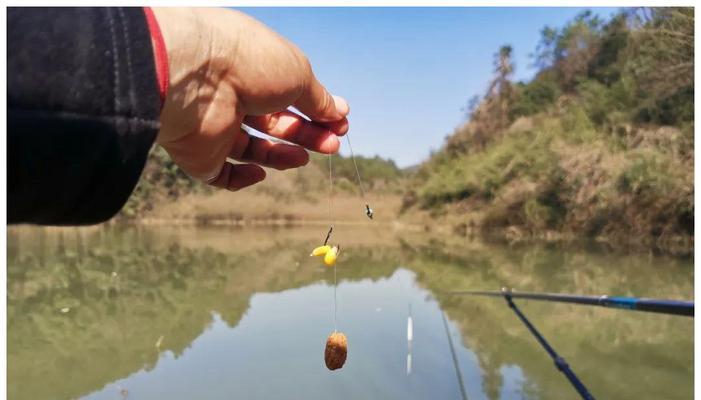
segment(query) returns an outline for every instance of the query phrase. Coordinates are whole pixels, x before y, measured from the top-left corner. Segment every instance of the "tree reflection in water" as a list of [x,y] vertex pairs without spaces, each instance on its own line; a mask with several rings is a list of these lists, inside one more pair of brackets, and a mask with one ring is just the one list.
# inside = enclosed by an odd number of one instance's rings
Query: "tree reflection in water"
[[[316,285],[331,277],[323,267],[309,261],[308,249],[319,240],[306,230],[243,230],[233,231],[115,228],[53,231],[24,228],[8,231],[8,396],[12,399],[67,399],[87,395],[138,371],[153,371],[164,351],[177,360],[212,325],[215,314],[231,329],[238,326],[256,293],[273,293]],[[468,387],[468,392],[489,398],[556,398],[575,394],[547,357],[501,299],[483,299],[444,295],[447,290],[492,289],[507,286],[529,291],[627,295],[686,299],[693,297],[693,261],[644,255],[619,255],[589,248],[565,249],[553,245],[501,246],[452,238],[431,243],[417,237],[388,238],[361,230],[349,233],[344,243],[351,242],[339,264],[340,282],[370,285],[393,278],[398,270],[412,271],[414,294],[427,291],[457,329],[455,341],[462,365],[475,356],[481,388]],[[693,323],[692,319],[566,305],[520,301],[519,305],[574,369],[595,395],[608,398],[692,398],[693,389]],[[397,349],[402,375],[406,377],[407,343]],[[352,306],[357,290],[338,300]],[[354,338],[350,336],[349,361],[353,363]],[[452,370],[448,348],[441,357]],[[419,368],[416,347],[414,351],[414,369]],[[425,322],[415,315],[415,329]],[[441,339],[446,341],[441,325],[436,325]],[[354,329],[373,330],[372,323]],[[310,323],[300,314],[299,324]],[[402,381],[387,381],[388,387]],[[408,379],[419,379],[414,372]],[[406,321],[406,311],[399,317]]]

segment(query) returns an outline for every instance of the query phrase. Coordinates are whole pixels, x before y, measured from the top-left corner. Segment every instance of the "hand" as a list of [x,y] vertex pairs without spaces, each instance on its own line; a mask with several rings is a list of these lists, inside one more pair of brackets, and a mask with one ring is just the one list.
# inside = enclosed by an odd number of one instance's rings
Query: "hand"
[[[203,9],[153,8],[154,13],[161,29],[168,53],[170,86],[161,115],[161,129],[156,140],[187,174],[219,187],[235,190],[257,183],[265,178],[264,166],[282,170],[305,165],[310,158],[305,149],[325,153],[336,153],[340,145],[337,135],[344,135],[348,130],[348,106],[344,99],[330,95],[314,76],[308,60],[298,48],[259,22],[237,11],[211,8]],[[252,136],[242,129],[242,124],[299,146],[271,141]],[[312,121],[286,109],[292,105]],[[246,164],[234,164],[226,159],[241,161]]]

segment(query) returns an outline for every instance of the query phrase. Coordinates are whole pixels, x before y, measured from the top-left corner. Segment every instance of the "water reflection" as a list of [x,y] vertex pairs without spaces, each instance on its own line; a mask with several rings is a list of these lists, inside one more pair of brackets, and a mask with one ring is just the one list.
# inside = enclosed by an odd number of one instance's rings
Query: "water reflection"
[[[323,364],[323,344],[332,327],[332,273],[308,258],[308,249],[318,242],[318,230],[239,230],[108,229],[53,232],[21,228],[8,233],[8,395],[10,399],[137,398],[460,398],[460,385],[454,370],[459,369],[468,399],[573,398],[575,393],[502,300],[444,295],[447,290],[515,287],[521,290],[689,298],[693,296],[693,261],[638,255],[615,255],[590,249],[564,250],[551,246],[508,247],[448,239],[430,244],[419,238],[387,238],[375,231],[346,230],[344,258],[339,262],[339,327],[349,338],[348,364],[339,373],[328,373]],[[518,302],[523,310],[568,362],[593,393],[601,398],[693,398],[693,323],[692,319],[546,303]],[[445,313],[454,346],[455,365],[441,316]]]

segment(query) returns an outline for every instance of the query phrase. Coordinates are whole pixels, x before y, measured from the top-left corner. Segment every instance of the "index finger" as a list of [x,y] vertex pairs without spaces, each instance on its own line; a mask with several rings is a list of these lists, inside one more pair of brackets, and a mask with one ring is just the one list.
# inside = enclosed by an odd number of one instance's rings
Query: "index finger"
[[334,132],[333,128],[312,122],[308,121],[301,116],[290,111],[284,111],[260,116],[245,116],[244,123],[250,127],[272,136],[289,142],[298,144],[310,150],[325,153],[333,153],[337,152],[340,145],[337,136],[346,133],[348,127],[345,118],[339,122],[325,125],[341,124],[340,129]]

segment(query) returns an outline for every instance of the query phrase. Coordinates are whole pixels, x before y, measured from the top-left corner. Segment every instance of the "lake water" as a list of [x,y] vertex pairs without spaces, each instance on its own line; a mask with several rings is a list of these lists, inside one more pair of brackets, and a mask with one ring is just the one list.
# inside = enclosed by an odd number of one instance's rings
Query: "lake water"
[[[333,241],[343,244],[337,271],[337,326],[348,336],[349,352],[344,368],[330,373],[322,361],[326,337],[333,331],[334,271],[307,255],[326,235],[326,227],[295,229],[115,228],[48,230],[21,227],[8,230],[8,395],[10,399],[353,399],[462,399],[481,399],[576,399],[577,394],[502,299],[448,295],[453,290],[497,290],[504,285],[518,290],[689,299],[693,299],[693,260],[641,254],[617,254],[593,246],[501,245],[454,237],[428,239],[420,234],[398,235],[385,228],[356,228],[337,226]],[[598,399],[693,399],[693,318],[521,300],[516,302]],[[413,341],[407,342],[407,317],[413,320]]]

